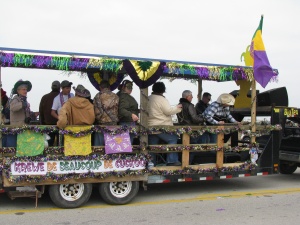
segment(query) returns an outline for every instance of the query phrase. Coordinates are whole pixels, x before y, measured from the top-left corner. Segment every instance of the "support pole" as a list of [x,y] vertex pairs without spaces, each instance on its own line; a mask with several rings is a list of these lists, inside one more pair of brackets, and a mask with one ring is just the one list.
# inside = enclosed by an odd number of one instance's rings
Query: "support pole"
[[[256,131],[256,106],[257,108],[256,99],[256,83],[255,79],[252,80],[251,97],[251,133],[255,133]],[[251,138],[251,143],[254,143],[256,141],[256,137],[252,135]]]
[[200,77],[198,80],[198,93],[197,94],[199,97],[198,101],[201,100],[202,96],[203,89],[202,86],[202,80]]
[[[182,152],[182,168],[183,168],[189,165],[189,150],[185,149]],[[183,133],[182,142],[183,146],[189,146],[190,142],[190,137],[187,133]]]
[[[224,133],[222,132],[217,135],[217,148],[222,150],[218,150],[216,154],[216,167],[219,168],[223,167],[224,161],[224,149],[223,151],[224,143]],[[219,131],[220,130],[224,130],[224,126],[218,126]]]
[[[140,89],[140,120],[139,122],[141,126],[140,125],[140,129],[147,129],[148,127],[148,114],[147,110],[148,104],[148,88],[143,88],[145,89]],[[145,144],[145,146],[148,146],[148,137],[147,135],[143,135],[141,136],[140,137],[140,142],[142,146]]]

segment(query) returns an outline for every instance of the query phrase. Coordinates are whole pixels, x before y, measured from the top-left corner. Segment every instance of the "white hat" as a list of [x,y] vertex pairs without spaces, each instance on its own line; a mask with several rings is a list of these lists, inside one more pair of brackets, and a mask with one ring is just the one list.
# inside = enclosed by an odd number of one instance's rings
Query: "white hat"
[[230,106],[234,105],[235,101],[235,98],[230,94],[229,94],[223,93],[225,94],[222,94],[218,97],[217,102],[223,104],[230,105]]

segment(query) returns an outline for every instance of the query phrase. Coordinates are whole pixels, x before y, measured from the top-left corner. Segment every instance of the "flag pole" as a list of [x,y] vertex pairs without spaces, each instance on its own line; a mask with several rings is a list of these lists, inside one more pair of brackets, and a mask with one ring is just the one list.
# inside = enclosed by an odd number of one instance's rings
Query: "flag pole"
[[[254,134],[256,131],[256,106],[257,108],[256,99],[256,80],[254,79],[252,80],[251,95],[251,133]],[[256,139],[257,138],[253,135],[251,137],[251,143],[255,143]]]

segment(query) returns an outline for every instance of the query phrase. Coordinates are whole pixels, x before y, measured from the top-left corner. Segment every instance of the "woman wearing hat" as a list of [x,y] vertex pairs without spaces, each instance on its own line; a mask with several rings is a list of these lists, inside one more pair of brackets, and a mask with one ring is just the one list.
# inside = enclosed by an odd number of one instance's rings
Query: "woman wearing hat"
[[[12,91],[14,95],[10,103],[10,125],[17,126],[19,127],[23,125],[31,123],[30,122],[30,105],[27,100],[27,92],[28,92],[32,89],[32,85],[30,81],[26,81],[20,80],[16,82]],[[7,138],[7,146],[10,147],[15,147],[16,145],[17,136],[15,135],[9,135]]]
[[[117,89],[121,90],[116,94],[119,96],[119,104],[118,113],[119,121],[119,125],[134,126],[136,125],[136,123],[139,119],[138,115],[139,113],[138,104],[136,100],[131,95],[133,86],[133,82],[132,82],[128,80],[124,80]],[[134,134],[130,133],[131,144],[132,143],[133,143]]]

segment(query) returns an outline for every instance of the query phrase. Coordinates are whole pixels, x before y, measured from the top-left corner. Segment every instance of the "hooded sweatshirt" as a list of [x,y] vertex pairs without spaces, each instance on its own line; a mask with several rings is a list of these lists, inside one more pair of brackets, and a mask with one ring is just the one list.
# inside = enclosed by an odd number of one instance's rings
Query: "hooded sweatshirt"
[[59,113],[59,118],[57,124],[57,126],[61,129],[65,128],[68,125],[91,125],[94,123],[95,119],[94,107],[93,104],[91,104],[89,100],[82,97],[75,96],[74,98],[70,98],[67,102],[65,102],[61,109]]

